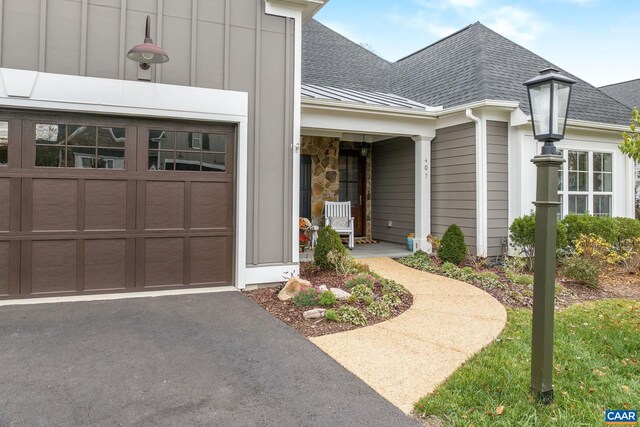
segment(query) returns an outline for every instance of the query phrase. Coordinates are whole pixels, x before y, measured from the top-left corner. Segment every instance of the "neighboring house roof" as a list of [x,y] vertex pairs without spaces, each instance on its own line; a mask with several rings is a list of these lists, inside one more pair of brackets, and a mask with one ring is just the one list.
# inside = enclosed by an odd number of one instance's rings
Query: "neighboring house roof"
[[552,66],[577,81],[573,90],[569,116],[573,119],[596,122],[628,125],[630,114],[629,108],[582,80],[477,22],[425,48],[394,63],[390,63],[334,32],[316,21],[310,20],[303,28],[303,82],[341,88],[349,88],[374,92],[392,93],[427,105],[449,107],[485,100],[518,101],[522,110],[528,114],[529,108],[526,89],[522,83],[535,76],[541,70]]
[[302,84],[302,98],[322,100],[339,101],[347,103],[371,105],[424,111],[430,109],[428,106],[396,95],[378,92],[371,92],[348,89],[342,89],[311,84]]
[[633,80],[605,86],[599,88],[601,91],[620,102],[632,108],[635,107],[640,107],[640,79]]

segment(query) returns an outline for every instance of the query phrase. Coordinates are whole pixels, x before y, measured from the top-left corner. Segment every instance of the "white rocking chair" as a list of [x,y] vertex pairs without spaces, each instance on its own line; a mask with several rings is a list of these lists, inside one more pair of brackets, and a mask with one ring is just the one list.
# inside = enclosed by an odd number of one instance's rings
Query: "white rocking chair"
[[331,226],[339,235],[348,235],[349,241],[348,245],[349,249],[354,249],[354,219],[351,215],[351,202],[330,202],[326,201],[324,207],[325,226]]

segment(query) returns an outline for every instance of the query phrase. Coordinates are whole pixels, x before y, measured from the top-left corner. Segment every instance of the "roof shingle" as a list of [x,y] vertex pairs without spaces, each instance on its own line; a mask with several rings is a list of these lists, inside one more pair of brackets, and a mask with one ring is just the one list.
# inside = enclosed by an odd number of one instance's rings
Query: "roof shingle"
[[632,108],[635,107],[640,107],[640,79],[633,80],[600,87],[599,89],[611,97],[624,104]]

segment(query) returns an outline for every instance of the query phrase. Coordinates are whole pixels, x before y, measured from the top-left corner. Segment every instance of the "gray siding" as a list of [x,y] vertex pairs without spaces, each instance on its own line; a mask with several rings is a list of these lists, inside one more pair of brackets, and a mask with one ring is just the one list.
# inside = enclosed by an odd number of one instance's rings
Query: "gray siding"
[[432,142],[431,157],[431,202],[432,234],[440,239],[448,227],[454,223],[461,227],[470,254],[475,252],[476,242],[476,160],[475,137],[475,123],[469,123],[436,130],[436,136]]
[[166,50],[172,60],[164,65],[152,67],[151,82],[243,91],[249,92],[248,194],[247,263],[252,264],[291,262],[291,188],[293,101],[293,22],[288,19],[266,15],[263,0],[0,0],[0,67],[117,79],[137,80],[138,65],[126,58],[126,52],[134,45],[143,42],[145,17],[151,15],[152,39]]
[[502,239],[507,237],[508,231],[508,124],[504,122],[487,121],[487,164],[488,186],[487,190],[488,200],[487,206],[488,238],[488,256],[499,256]]
[[[407,235],[414,232],[415,222],[415,169],[414,165],[415,149],[415,142],[409,138],[395,138],[387,141],[376,142],[372,147],[372,238],[379,240],[400,243],[405,243]],[[388,221],[392,221],[392,226],[388,228]]]

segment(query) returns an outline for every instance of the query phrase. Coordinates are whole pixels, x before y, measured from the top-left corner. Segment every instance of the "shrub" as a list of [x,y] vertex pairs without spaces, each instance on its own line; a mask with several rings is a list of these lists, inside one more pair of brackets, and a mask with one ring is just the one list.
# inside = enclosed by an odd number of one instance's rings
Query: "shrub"
[[338,310],[337,314],[342,321],[355,325],[360,326],[365,326],[367,322],[366,317],[362,311],[355,307],[345,306],[341,306]]
[[374,294],[371,288],[364,284],[360,284],[355,286],[351,289],[351,295],[356,298],[357,301],[362,300],[363,300],[367,297],[372,298],[374,297]]
[[410,256],[400,259],[400,261],[403,265],[423,271],[432,272],[432,273],[437,271],[437,267],[434,266],[429,255],[425,252],[421,251],[418,251]]
[[523,257],[513,256],[515,257],[507,257],[504,262],[503,269],[506,276],[511,280],[511,276],[520,275],[524,274],[528,267],[528,260]]
[[352,258],[348,249],[343,252],[339,252],[335,250],[330,250],[327,255],[327,260],[329,264],[333,266],[337,274],[345,276],[354,272],[355,270],[355,263],[353,258]]
[[348,280],[345,284],[347,288],[351,289],[358,285],[364,285],[372,289],[376,280],[374,277],[369,274],[362,274]]
[[378,317],[384,318],[388,318],[391,314],[391,310],[389,305],[383,301],[374,302],[367,307],[367,311],[374,315]]
[[[534,212],[515,219],[509,229],[510,233],[509,236],[511,245],[520,250],[520,252],[528,261],[528,269],[533,271],[535,251],[535,229],[536,217]],[[556,236],[556,248],[562,250],[566,249],[567,243],[567,233],[565,224],[562,222],[558,222]]]
[[593,234],[588,235],[580,235],[580,236],[575,243],[575,255],[585,259],[594,265],[597,269],[601,271],[608,268],[611,265],[617,264],[624,261],[624,257],[618,254],[614,249],[613,245],[605,240],[603,237],[599,237]]
[[362,298],[363,303],[367,306],[371,305],[375,300],[373,296],[369,296],[367,295]]
[[335,295],[330,291],[325,291],[320,294],[317,300],[317,303],[321,306],[332,306],[336,304],[337,303],[337,299]]
[[292,298],[295,305],[299,307],[302,306],[310,306],[318,304],[318,290],[312,287],[301,291]]
[[599,282],[598,271],[597,267],[593,265],[590,261],[584,258],[575,256],[565,259],[561,273],[564,276],[574,281],[579,284],[592,288],[598,287]]
[[570,249],[575,248],[576,241],[579,239],[580,235],[588,235],[593,234],[604,239],[607,243],[616,244],[616,235],[615,224],[613,218],[602,216],[593,216],[586,214],[569,214],[560,222],[564,224],[567,234],[567,243]]
[[325,319],[328,321],[339,322],[340,320],[340,318],[334,309],[329,309],[325,311]]
[[339,234],[329,226],[327,226],[322,228],[319,232],[316,246],[314,250],[314,263],[325,270],[335,268],[328,259],[327,256],[329,252],[334,251],[338,254],[344,254],[347,250],[342,243]]
[[402,295],[407,293],[408,292],[405,287],[391,280],[384,280],[382,283],[382,290],[383,294],[391,293],[397,295]]
[[532,285],[534,281],[534,277],[526,274],[521,274],[519,275],[515,275],[510,278],[511,281],[516,284],[523,285]]
[[614,217],[613,220],[615,231],[616,242],[615,243],[616,247],[619,248],[623,246],[624,242],[640,238],[640,221],[636,219],[631,218],[619,217]]
[[391,307],[395,307],[403,303],[402,302],[402,301],[398,294],[392,293],[386,293],[381,297],[381,301]]
[[467,248],[464,240],[464,236],[461,230],[456,224],[452,224],[446,231],[442,238],[438,252],[438,256],[441,260],[455,264],[460,264],[465,258],[467,254]]

